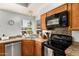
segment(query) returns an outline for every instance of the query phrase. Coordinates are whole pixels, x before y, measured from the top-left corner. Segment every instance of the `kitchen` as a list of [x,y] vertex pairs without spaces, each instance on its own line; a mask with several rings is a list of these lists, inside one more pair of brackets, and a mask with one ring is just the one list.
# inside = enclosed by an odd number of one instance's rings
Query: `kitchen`
[[[71,4],[73,3],[15,3],[9,4],[10,3],[6,4],[0,4],[0,15],[1,13],[0,18],[0,56],[78,56],[79,54],[79,41],[78,36],[79,38],[78,29],[79,31],[79,26],[78,22],[79,24],[78,18],[79,14],[78,9],[79,11],[79,4],[77,3]],[[55,38],[56,40],[53,39]],[[56,43],[57,42],[59,43]]]

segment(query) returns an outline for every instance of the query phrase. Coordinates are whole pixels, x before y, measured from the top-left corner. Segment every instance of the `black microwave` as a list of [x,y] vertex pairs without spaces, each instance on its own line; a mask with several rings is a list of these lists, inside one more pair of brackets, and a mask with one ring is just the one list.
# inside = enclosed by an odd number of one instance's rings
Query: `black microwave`
[[49,30],[53,29],[57,27],[67,27],[68,25],[68,11],[65,11],[58,13],[54,15],[47,17],[46,18],[46,28]]

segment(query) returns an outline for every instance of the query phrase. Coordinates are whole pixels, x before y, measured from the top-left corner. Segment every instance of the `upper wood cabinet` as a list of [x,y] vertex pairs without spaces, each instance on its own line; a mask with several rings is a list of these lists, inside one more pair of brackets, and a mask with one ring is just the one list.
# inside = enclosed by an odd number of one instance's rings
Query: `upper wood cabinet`
[[0,56],[5,56],[5,44],[1,43],[0,44]]
[[41,15],[41,28],[42,30],[46,30],[46,14],[47,13]]
[[22,56],[34,56],[34,40],[23,40],[22,43]]
[[49,16],[59,13],[63,11],[67,10],[67,4],[63,4],[65,5],[62,5],[48,12],[41,15],[41,26],[42,30],[46,30],[46,17]]
[[61,12],[67,10],[67,6],[68,8],[67,4],[63,4],[65,5],[62,5],[48,12],[47,11],[47,16],[50,16]]
[[72,16],[71,14],[72,20],[71,24],[72,23],[71,29],[74,30],[79,30],[79,3],[73,3],[75,4],[71,4],[71,8]]
[[45,23],[46,19],[45,18],[52,15],[59,13],[66,10],[68,11],[68,14],[69,26],[68,25],[69,30],[73,30],[71,31],[75,30],[79,30],[79,3],[67,3],[69,4],[64,4],[46,13],[41,15],[41,22],[42,30],[45,30],[46,28],[46,21]]

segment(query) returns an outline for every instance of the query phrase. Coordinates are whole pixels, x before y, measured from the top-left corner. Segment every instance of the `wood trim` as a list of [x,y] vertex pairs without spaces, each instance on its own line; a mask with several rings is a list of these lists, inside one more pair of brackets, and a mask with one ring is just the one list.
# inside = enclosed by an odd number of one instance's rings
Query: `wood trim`
[[68,6],[68,14],[69,12],[68,16],[69,24],[68,30],[71,31],[72,25],[72,13],[71,8],[72,10],[71,3],[69,3]]
[[0,43],[0,56],[5,56],[5,44],[4,43]]
[[46,13],[45,13],[40,16],[41,20],[41,28],[42,30],[46,30],[46,22],[45,24],[46,20],[45,22],[46,18]]

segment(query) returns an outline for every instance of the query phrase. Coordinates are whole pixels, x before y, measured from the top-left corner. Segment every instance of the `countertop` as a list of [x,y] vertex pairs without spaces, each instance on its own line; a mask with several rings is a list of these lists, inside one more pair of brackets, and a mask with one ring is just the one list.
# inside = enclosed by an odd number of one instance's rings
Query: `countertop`
[[25,38],[19,37],[21,38],[15,38],[3,40],[0,40],[0,43],[7,43],[19,41],[24,40],[34,40],[29,38]]
[[31,39],[31,38],[19,37],[15,37],[17,38],[13,38],[4,40],[0,40],[0,43],[6,43],[19,41],[24,40],[33,40],[37,41],[42,42],[46,41],[48,39],[39,38],[35,38]]
[[0,43],[6,43],[18,41],[23,40],[23,38],[16,38],[12,39],[0,40]]
[[66,55],[69,56],[79,56],[79,42],[73,42],[71,46],[65,50]]
[[48,40],[46,39],[40,38],[36,38],[35,41],[43,42]]

